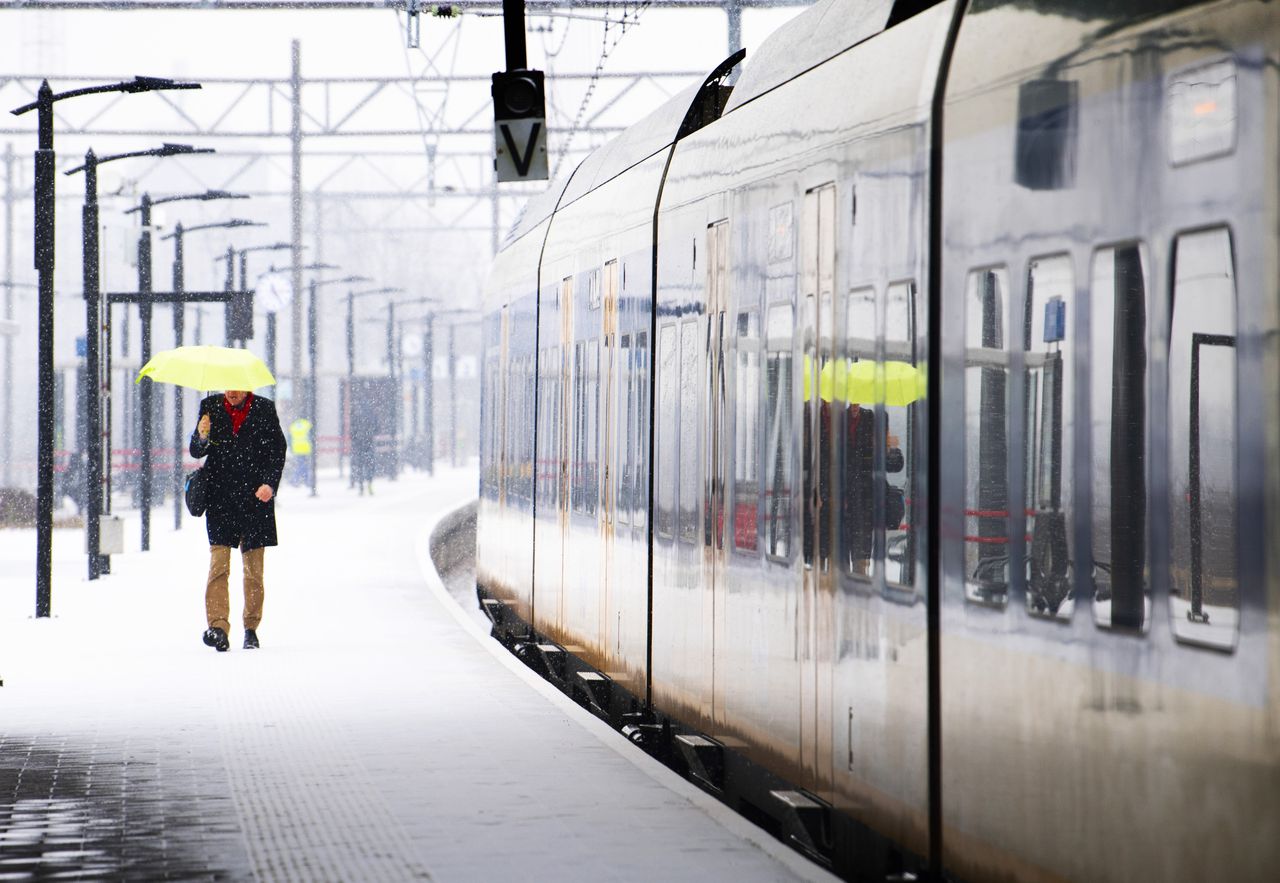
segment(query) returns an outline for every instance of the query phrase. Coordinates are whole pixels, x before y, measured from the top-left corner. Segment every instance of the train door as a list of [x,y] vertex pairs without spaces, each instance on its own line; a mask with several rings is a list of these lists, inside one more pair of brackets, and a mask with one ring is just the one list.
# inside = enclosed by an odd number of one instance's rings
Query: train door
[[575,452],[573,428],[577,419],[574,410],[574,397],[575,365],[580,372],[582,365],[576,365],[580,351],[573,336],[574,292],[574,278],[570,276],[562,280],[560,309],[562,350],[560,391],[562,420],[557,430],[560,434],[560,446],[558,512],[557,516],[560,563],[559,573],[554,575],[559,584],[558,603],[554,618],[558,628],[563,629],[565,621],[565,601],[568,594],[565,577],[565,562],[569,552],[569,540],[571,497],[571,470],[579,468],[580,464],[572,462]]
[[820,796],[829,797],[832,778],[831,645],[834,588],[831,561],[833,484],[832,403],[836,398],[834,336],[835,186],[830,184],[806,192],[801,237],[803,388],[803,584],[799,610],[800,708],[801,761],[806,780]]
[[705,519],[704,530],[703,577],[711,605],[708,622],[712,623],[711,646],[712,719],[718,727],[725,723],[723,670],[717,678],[716,649],[725,645],[723,633],[726,604],[725,490],[726,486],[725,473],[729,449],[725,442],[730,417],[726,411],[725,345],[728,302],[728,221],[720,221],[709,226],[707,232],[707,403],[705,434],[706,440],[704,478]]
[[618,474],[616,450],[619,446],[617,429],[619,372],[617,329],[618,262],[614,260],[605,264],[602,285],[602,375],[601,380],[602,406],[599,462],[602,470],[599,504],[599,524],[601,532],[601,547],[599,629],[600,641],[606,655],[616,642],[608,624],[615,605],[612,597],[616,504],[615,484]]

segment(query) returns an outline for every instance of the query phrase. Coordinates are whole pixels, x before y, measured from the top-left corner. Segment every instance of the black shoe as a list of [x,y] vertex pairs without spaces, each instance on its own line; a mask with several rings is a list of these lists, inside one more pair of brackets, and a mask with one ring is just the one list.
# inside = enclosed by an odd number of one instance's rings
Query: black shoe
[[226,633],[222,628],[212,627],[203,632],[203,642],[208,646],[213,647],[219,652],[226,652],[229,648],[229,641]]
[[259,642],[254,629],[246,629],[245,631],[243,649],[259,649]]

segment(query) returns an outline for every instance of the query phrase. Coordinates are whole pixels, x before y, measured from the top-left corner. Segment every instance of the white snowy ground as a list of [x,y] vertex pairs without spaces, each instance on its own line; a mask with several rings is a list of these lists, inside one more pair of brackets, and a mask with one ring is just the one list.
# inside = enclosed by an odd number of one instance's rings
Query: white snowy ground
[[219,654],[201,644],[207,545],[201,520],[174,532],[170,507],[153,511],[152,550],[141,553],[136,512],[128,515],[125,554],[113,557],[111,575],[87,582],[82,530],[55,531],[52,618],[34,620],[34,530],[0,531],[0,880],[65,868],[103,876],[169,876],[275,880],[774,880],[834,879],[653,761],[510,658],[445,591],[426,556],[428,532],[440,517],[475,496],[474,469],[377,482],[375,497],[358,497],[337,474],[322,476],[319,497],[286,487],[277,504],[280,546],[267,551],[265,612],[258,651],[240,650],[239,555],[232,555],[232,651]]

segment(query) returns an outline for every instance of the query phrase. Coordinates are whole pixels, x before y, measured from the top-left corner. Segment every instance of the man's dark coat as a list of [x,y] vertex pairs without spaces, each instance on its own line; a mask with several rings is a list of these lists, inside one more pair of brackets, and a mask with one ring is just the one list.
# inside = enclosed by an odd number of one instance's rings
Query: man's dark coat
[[[211,418],[209,439],[201,439],[198,430],[192,433],[189,452],[197,459],[207,456],[204,468],[208,503],[206,518],[209,544],[238,547],[245,551],[261,547],[277,545],[273,495],[278,489],[284,467],[287,446],[273,402],[265,397],[253,396],[249,412],[238,433],[233,434],[231,418],[224,407],[222,393],[206,397],[201,403],[197,420],[207,414]],[[272,500],[263,504],[254,493],[264,483],[273,490]]]

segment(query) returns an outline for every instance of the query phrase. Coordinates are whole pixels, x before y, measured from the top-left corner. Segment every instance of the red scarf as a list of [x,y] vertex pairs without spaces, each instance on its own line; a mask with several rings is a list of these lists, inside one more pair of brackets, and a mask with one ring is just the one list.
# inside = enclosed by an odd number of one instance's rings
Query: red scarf
[[237,434],[247,417],[254,397],[253,392],[248,392],[245,399],[240,408],[233,408],[224,396],[223,403],[224,409],[230,417],[232,423],[233,435]]

